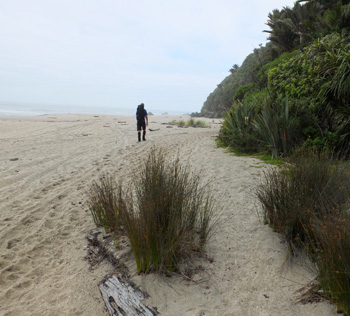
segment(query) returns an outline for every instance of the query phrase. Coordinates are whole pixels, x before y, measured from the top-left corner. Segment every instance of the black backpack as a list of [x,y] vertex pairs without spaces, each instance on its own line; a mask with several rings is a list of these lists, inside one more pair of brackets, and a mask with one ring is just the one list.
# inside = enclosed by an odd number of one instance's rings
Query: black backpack
[[144,109],[140,104],[137,108],[137,113],[136,115],[137,121],[141,121],[144,120]]

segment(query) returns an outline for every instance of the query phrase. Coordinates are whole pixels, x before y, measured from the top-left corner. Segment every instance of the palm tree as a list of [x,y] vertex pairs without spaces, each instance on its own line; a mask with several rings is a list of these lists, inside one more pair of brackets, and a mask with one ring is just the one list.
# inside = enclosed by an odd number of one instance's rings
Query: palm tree
[[295,42],[297,39],[297,35],[293,32],[289,26],[289,22],[285,20],[286,18],[286,7],[280,11],[277,9],[273,10],[273,12],[268,15],[269,20],[266,24],[270,27],[271,30],[265,30],[263,31],[270,34],[268,39],[276,45],[279,49],[281,53],[291,51],[295,46]]
[[333,7],[333,8],[326,10],[323,16],[323,20],[326,28],[331,31],[340,31],[345,28],[350,28],[350,6],[349,4],[343,5],[339,4],[339,5]]
[[239,68],[240,67],[236,64],[234,64],[232,68],[229,70],[231,73],[232,74],[236,73],[236,72]]
[[345,5],[350,3],[350,0],[299,0],[295,3],[304,3],[302,2],[311,3],[315,3],[320,4],[323,8],[325,10],[332,8],[338,5]]
[[280,48],[281,52],[290,51],[296,47],[303,46],[310,42],[320,30],[319,18],[322,11],[322,8],[320,4],[316,2],[311,2],[306,5],[301,5],[300,3],[296,3],[293,8],[284,7],[282,11],[276,10],[269,14],[269,20],[267,24],[271,29],[271,31],[263,31],[271,34],[270,35],[269,40],[275,43]]

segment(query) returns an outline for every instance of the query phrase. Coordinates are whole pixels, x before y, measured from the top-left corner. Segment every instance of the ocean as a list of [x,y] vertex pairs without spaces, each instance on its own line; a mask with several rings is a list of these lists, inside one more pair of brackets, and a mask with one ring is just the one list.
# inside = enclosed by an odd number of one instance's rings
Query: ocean
[[[137,104],[134,108],[118,107],[113,108],[101,106],[96,107],[77,105],[73,105],[69,106],[65,105],[60,105],[46,104],[48,105],[38,104],[10,103],[0,102],[0,116],[35,116],[51,114],[95,114],[118,115],[124,115],[126,116],[135,115]],[[146,107],[147,111],[153,114],[158,115],[164,114],[177,115],[185,115],[184,111],[171,111],[155,109],[150,108]]]

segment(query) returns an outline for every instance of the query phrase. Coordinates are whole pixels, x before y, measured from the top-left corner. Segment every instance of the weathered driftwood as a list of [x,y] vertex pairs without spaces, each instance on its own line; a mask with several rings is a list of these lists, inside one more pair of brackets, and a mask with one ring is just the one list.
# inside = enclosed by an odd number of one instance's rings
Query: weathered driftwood
[[115,257],[113,253],[109,250],[108,250],[106,246],[103,242],[98,239],[98,235],[101,233],[99,232],[95,233],[91,233],[87,236],[88,244],[88,254],[85,258],[89,261],[91,267],[92,267],[101,262],[105,259],[107,259],[113,266],[115,268],[121,267],[121,263],[119,259]]
[[100,290],[108,310],[111,316],[125,316],[142,315],[153,316],[158,314],[157,312],[146,306],[141,302],[145,297],[144,293],[138,290],[135,290],[130,284],[123,282],[116,276],[113,276],[108,279],[100,284]]

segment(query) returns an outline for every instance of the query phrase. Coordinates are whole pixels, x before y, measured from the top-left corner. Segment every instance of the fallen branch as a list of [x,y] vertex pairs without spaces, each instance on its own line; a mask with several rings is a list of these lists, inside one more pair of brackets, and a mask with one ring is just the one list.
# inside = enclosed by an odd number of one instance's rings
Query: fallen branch
[[114,273],[118,273],[118,276],[114,275],[106,277],[100,284],[99,288],[107,308],[111,316],[127,316],[140,315],[151,316],[158,315],[158,312],[146,306],[140,301],[149,296],[147,293],[143,292],[135,285],[128,280],[129,275],[127,267],[116,258],[112,251],[108,250],[105,240],[99,240],[98,235],[101,233],[97,232],[98,233],[91,233],[87,236],[88,244],[88,254],[86,258],[90,263],[91,268],[106,259],[111,263],[114,268]]
[[114,275],[103,282],[99,286],[101,293],[106,305],[110,315],[113,316],[125,316],[140,315],[151,316],[158,315],[158,312],[148,307],[141,302],[145,297],[145,295],[141,290],[135,289],[127,282],[121,281],[118,277]]

